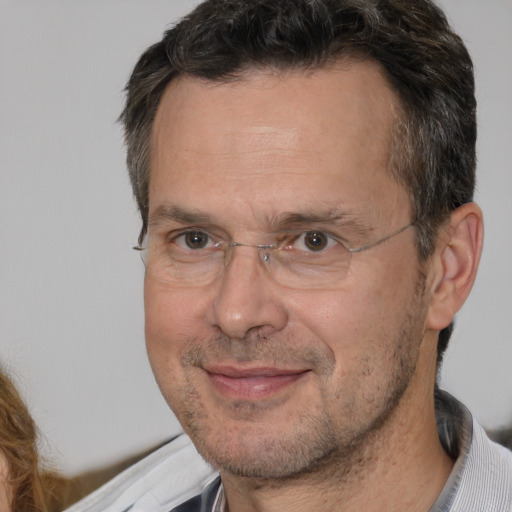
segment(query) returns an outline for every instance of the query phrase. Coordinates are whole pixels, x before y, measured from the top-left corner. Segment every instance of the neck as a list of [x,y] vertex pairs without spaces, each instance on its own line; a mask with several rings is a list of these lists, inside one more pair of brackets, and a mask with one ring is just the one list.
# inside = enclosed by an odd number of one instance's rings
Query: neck
[[435,419],[433,385],[423,386],[423,396],[418,396],[419,383],[412,382],[399,404],[384,424],[366,437],[352,454],[334,455],[309,473],[280,481],[264,481],[221,473],[230,512],[279,512],[292,509],[297,512],[350,512],[364,510],[368,512],[399,511],[416,512],[429,510],[441,491],[453,466],[453,462],[444,451],[438,437]]

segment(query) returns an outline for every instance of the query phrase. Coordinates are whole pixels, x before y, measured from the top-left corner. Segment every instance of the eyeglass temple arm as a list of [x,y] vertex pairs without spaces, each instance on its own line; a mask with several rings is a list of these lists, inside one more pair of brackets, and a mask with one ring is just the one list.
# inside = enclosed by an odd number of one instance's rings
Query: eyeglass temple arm
[[395,231],[380,239],[376,241],[361,247],[357,248],[346,248],[351,253],[357,253],[362,252],[379,245],[384,242],[393,237],[397,235],[414,226],[416,222],[413,222]]

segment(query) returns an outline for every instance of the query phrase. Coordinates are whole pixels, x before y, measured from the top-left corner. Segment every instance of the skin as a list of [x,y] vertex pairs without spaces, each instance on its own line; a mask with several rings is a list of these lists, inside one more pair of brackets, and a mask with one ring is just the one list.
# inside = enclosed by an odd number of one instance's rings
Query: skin
[[[437,299],[440,289],[448,297],[443,258],[453,230],[450,224],[440,238],[439,248],[429,261],[419,264],[412,228],[367,251],[352,256],[349,272],[341,282],[318,290],[285,288],[274,281],[254,247],[236,247],[222,277],[200,287],[164,284],[147,273],[145,283],[146,333],[148,355],[162,393],[203,456],[220,471],[230,511],[313,510],[428,510],[443,487],[453,464],[441,447],[436,431],[433,400],[437,333],[454,314]],[[158,110],[153,131],[150,191],[150,237],[159,237],[186,226],[221,234],[226,239],[258,244],[269,242],[277,228],[268,221],[289,214],[341,212],[348,221],[339,229],[353,247],[368,244],[412,222],[408,193],[390,177],[387,167],[390,157],[391,132],[397,100],[377,65],[367,61],[308,73],[292,72],[282,75],[252,70],[235,83],[214,84],[181,77],[169,85]],[[167,217],[171,209],[203,215],[192,222]],[[300,224],[303,230],[329,228],[327,222]],[[460,274],[455,244],[453,274]],[[462,302],[453,299],[453,311]]]

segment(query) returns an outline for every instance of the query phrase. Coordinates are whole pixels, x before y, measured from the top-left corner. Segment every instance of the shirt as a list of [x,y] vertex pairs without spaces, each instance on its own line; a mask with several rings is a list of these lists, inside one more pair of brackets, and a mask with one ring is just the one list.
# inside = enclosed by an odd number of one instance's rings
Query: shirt
[[[220,478],[217,472],[203,460],[188,437],[182,434],[147,457],[126,470],[104,486],[70,508],[67,512],[224,512],[226,508],[224,495]],[[512,452],[490,440],[482,428],[463,405],[446,392],[436,390],[436,416],[439,435],[444,448],[455,460],[453,469],[441,493],[429,512],[512,512]]]
[[512,512],[512,452],[502,446],[490,441],[482,427],[475,421],[467,408],[446,392],[438,391],[436,395],[436,417],[439,436],[445,450],[455,461],[453,469],[439,497],[429,512]]

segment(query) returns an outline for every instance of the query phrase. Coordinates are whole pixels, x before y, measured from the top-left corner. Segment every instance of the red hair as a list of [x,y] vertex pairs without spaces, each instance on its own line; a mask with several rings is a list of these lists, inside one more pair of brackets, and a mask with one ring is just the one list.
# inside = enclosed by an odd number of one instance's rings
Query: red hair
[[8,494],[11,499],[11,507],[12,511],[35,512],[50,512],[50,508],[60,490],[65,487],[65,480],[54,473],[50,472],[42,475],[39,466],[40,462],[37,447],[37,430],[34,422],[27,408],[20,395],[11,381],[0,369],[0,453],[6,461],[7,468],[6,483],[10,487]]

